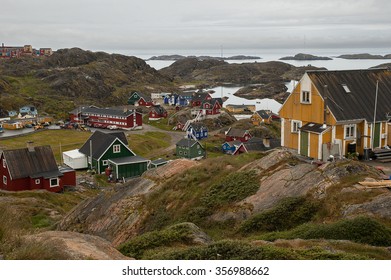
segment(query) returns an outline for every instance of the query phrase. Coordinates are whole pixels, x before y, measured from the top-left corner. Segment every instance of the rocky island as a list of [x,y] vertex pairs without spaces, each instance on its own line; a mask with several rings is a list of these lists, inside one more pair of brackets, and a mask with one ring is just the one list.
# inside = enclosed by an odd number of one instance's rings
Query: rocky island
[[309,54],[300,53],[293,56],[289,56],[280,58],[279,60],[296,60],[300,61],[305,60],[332,60],[332,58],[326,57],[322,57],[316,56]]
[[391,59],[391,54],[384,55],[374,55],[367,53],[364,53],[360,54],[346,54],[338,56],[337,58],[350,59]]

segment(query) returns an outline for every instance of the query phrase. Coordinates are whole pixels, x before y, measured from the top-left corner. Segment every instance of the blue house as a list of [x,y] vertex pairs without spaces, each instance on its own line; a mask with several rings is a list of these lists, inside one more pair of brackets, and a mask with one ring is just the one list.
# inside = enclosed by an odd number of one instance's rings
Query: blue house
[[31,105],[28,105],[24,106],[19,109],[19,113],[22,115],[26,115],[26,114],[34,116],[36,116],[38,113],[37,108],[36,110],[35,106]]
[[242,142],[238,141],[228,141],[230,142],[226,142],[222,145],[222,149],[223,153],[228,154],[234,154],[236,150],[237,150],[240,145],[242,145]]
[[18,115],[18,113],[16,111],[12,110],[13,111],[8,111],[8,116],[10,117],[14,117]]
[[200,140],[208,137],[208,128],[201,123],[191,123],[187,129],[187,138],[191,139],[195,139]]

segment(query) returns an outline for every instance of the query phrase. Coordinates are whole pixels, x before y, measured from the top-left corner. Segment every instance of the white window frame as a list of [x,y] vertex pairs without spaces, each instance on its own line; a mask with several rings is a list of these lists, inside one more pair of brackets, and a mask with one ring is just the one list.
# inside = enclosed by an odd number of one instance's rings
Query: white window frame
[[6,168],[6,161],[4,157],[3,160],[3,168]]
[[349,124],[344,126],[344,138],[347,139],[355,139],[356,137],[356,124]]
[[302,122],[297,120],[292,120],[291,123],[291,133],[299,133],[299,129],[302,125]]
[[40,179],[35,179],[35,183],[36,185],[40,184]]
[[7,185],[7,177],[5,176],[3,176],[3,184],[6,185]]
[[108,160],[102,160],[102,165],[104,166],[108,166]]
[[119,144],[115,144],[117,145],[113,145],[113,153],[120,153],[121,151],[121,145]]
[[301,103],[306,104],[311,104],[311,95],[310,91],[303,90],[302,92],[301,90]]
[[[59,185],[59,178],[50,178],[49,181],[51,189],[53,187],[58,187]],[[52,180],[56,180],[56,184],[52,184]]]

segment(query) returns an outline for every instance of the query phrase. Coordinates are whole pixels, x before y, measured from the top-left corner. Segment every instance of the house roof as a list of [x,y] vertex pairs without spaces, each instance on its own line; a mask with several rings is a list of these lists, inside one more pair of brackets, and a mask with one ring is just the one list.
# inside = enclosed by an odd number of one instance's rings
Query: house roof
[[132,96],[136,93],[147,102],[151,102],[152,101],[151,96],[148,95],[144,93],[140,92],[134,92],[130,95]]
[[207,127],[203,125],[203,124],[199,122],[194,122],[196,123],[191,123],[189,126],[188,131],[190,128],[194,128],[192,129],[196,131],[201,131],[201,129],[206,130],[207,130]]
[[193,103],[195,101],[204,101],[209,94],[207,93],[195,93],[192,99]]
[[48,146],[40,146],[34,147],[34,149],[31,153],[28,148],[17,149],[11,150],[4,150],[3,153],[10,174],[12,179],[19,179],[29,177],[33,178],[46,177],[55,177],[63,175],[59,172],[51,147],[47,145]]
[[93,114],[101,114],[117,116],[122,117],[127,117],[131,115],[136,112],[133,110],[125,110],[127,111],[122,110],[107,108],[100,108],[93,106],[89,107],[79,107],[70,112],[75,115],[79,113],[86,114],[86,113]]
[[264,151],[268,150],[267,146],[266,148],[263,142],[263,139],[258,137],[252,137],[248,142],[244,143],[243,144],[249,152],[250,151]]
[[96,159],[99,159],[106,151],[115,140],[118,139],[127,147],[128,143],[125,133],[123,132],[104,133],[100,131],[95,131],[84,144],[79,150],[82,153],[86,155],[90,155],[90,141],[92,141],[92,157]]
[[159,165],[167,163],[168,161],[164,159],[161,158],[151,161],[151,164],[155,165]]
[[134,163],[144,162],[148,162],[149,160],[139,156],[128,156],[130,157],[126,157],[111,159],[109,159],[109,162],[111,162],[117,165],[131,164]]
[[159,106],[154,106],[152,107],[152,111],[154,111],[159,115],[163,115],[166,111],[162,106],[158,105]]
[[300,130],[320,134],[330,129],[330,126],[323,127],[323,124],[321,124],[310,122],[301,127]]
[[236,141],[232,141],[226,142],[222,145],[227,144],[231,147],[238,146],[239,146],[243,143],[241,141],[235,140]]
[[374,121],[375,98],[376,92],[376,82],[379,80],[377,109],[376,116],[376,121],[383,121],[387,120],[387,114],[391,112],[391,71],[384,69],[370,69],[366,70],[327,71],[308,71],[307,74],[323,98],[327,97],[327,105],[338,122],[364,119],[370,122]]
[[248,131],[247,130],[232,128],[230,128],[227,133],[226,136],[235,137],[244,137],[247,132],[248,134]]
[[192,139],[182,138],[184,139],[182,139],[176,143],[176,146],[186,147],[190,147],[189,148],[193,146],[197,143],[202,147],[202,146],[199,142]]
[[270,115],[266,110],[260,110],[255,112],[263,119],[269,119],[271,117],[271,113]]

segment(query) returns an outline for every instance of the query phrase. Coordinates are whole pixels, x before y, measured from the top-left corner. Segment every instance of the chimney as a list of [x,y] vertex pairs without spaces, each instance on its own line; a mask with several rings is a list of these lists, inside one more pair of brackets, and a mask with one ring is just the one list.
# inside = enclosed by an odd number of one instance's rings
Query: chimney
[[263,143],[266,148],[270,148],[270,137],[264,137],[263,139]]
[[29,152],[35,152],[34,146],[34,142],[32,141],[28,141],[26,144]]

